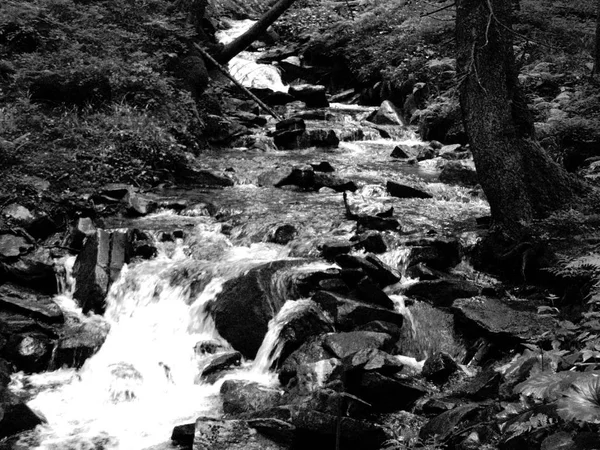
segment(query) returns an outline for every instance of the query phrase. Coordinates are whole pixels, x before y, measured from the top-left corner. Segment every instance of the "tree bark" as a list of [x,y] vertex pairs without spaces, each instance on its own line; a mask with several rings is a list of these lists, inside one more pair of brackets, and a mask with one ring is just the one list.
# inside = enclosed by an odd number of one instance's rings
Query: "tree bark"
[[542,218],[566,205],[577,195],[583,192],[583,185],[579,183],[549,157],[535,140],[532,119],[518,83],[510,30],[511,0],[458,0],[456,20],[457,62],[460,82],[459,89],[460,102],[464,121],[481,185],[489,202],[494,223],[499,224],[510,235],[519,236],[523,224],[537,218]]
[[238,54],[244,50],[256,40],[266,31],[268,27],[276,21],[296,0],[280,0],[266,13],[246,32],[224,47],[222,51],[213,57],[220,63],[225,64]]
[[600,70],[600,0],[597,0],[596,5],[596,20],[595,43],[594,67],[593,71],[595,73],[593,74],[598,75]]

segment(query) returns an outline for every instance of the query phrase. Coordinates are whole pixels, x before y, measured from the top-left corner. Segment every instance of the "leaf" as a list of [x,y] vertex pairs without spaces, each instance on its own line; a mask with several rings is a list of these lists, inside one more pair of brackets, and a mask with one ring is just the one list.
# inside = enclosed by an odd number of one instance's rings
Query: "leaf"
[[558,401],[557,407],[557,411],[560,417],[566,420],[579,421],[589,423],[600,423],[600,378],[597,373],[590,373],[583,374],[571,387],[565,394],[565,396]]
[[566,372],[552,373],[546,372],[540,373],[523,382],[516,385],[513,392],[527,396],[531,396],[537,399],[551,401],[558,399],[582,374],[577,372],[565,371]]

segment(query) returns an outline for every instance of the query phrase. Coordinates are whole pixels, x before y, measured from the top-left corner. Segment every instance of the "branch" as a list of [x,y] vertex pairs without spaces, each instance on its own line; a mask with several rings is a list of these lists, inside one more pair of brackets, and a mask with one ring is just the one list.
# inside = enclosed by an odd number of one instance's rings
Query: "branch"
[[437,9],[436,10],[421,14],[420,17],[426,17],[432,15],[450,8],[456,5],[455,1],[454,3],[453,1],[452,3]]

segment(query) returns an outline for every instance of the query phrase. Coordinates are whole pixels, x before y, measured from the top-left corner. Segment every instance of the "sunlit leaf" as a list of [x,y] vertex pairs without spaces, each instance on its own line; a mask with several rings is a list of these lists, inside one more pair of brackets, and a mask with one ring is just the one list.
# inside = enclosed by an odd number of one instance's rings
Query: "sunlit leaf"
[[523,382],[516,385],[514,389],[515,393],[521,394],[527,396],[531,396],[537,399],[550,401],[558,399],[578,378],[582,375],[577,372],[566,371],[564,372],[554,373],[546,372],[540,373]]
[[591,423],[600,423],[600,378],[597,374],[587,373],[576,381],[566,393],[563,398],[559,399],[557,406],[557,412],[563,419]]

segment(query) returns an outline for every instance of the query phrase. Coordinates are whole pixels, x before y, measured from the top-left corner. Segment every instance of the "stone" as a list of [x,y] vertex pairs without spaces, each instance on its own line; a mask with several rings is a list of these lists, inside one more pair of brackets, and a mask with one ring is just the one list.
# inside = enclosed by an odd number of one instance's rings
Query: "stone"
[[5,387],[0,387],[0,439],[16,435],[26,430],[30,430],[45,422],[24,403],[20,400]]
[[267,387],[255,382],[240,380],[227,380],[221,385],[220,394],[223,404],[223,412],[229,416],[239,416],[248,413],[264,410],[278,405],[282,398],[282,390]]
[[268,242],[271,242],[282,245],[286,245],[297,237],[299,233],[297,229],[294,225],[289,224],[285,224],[277,227],[273,232],[269,234],[268,238]]
[[433,196],[425,192],[415,188],[392,181],[387,181],[386,188],[389,194],[394,197],[401,198],[419,198],[426,199],[433,198]]
[[216,174],[211,171],[187,166],[177,168],[176,173],[176,178],[178,183],[189,187],[193,186],[196,187],[219,188],[232,186],[234,185],[234,181],[228,177]]
[[409,261],[408,266],[424,263],[431,268],[438,270],[445,270],[455,266],[461,262],[461,246],[458,240],[453,238],[425,238],[416,240],[407,241],[406,245],[411,249],[408,258]]
[[375,348],[364,348],[356,352],[349,355],[343,360],[344,367],[347,372],[360,371],[366,372],[375,371],[384,375],[393,375],[401,371],[404,366],[398,359],[383,351]]
[[335,262],[344,269],[348,268],[353,269],[360,268],[381,287],[384,287],[399,282],[401,278],[400,274],[397,271],[381,261],[380,259],[373,255],[360,256],[343,254],[335,258]]
[[0,256],[7,258],[16,258],[27,253],[33,249],[33,244],[29,242],[26,238],[12,234],[4,233],[6,234],[0,234]]
[[536,312],[519,310],[514,309],[499,299],[481,296],[470,298],[462,298],[455,300],[452,306],[452,310],[460,327],[465,327],[472,331],[476,330],[496,343],[506,345],[513,345],[514,343],[535,342],[546,332],[553,332],[554,326],[551,318],[540,316]]
[[391,336],[393,341],[394,342],[398,341],[402,333],[401,327],[396,324],[380,320],[374,320],[376,321],[369,322],[358,327],[356,331],[370,331],[387,334]]
[[306,263],[302,260],[280,260],[261,265],[250,270],[245,274],[225,282],[222,291],[216,296],[215,300],[209,307],[215,321],[216,328],[220,335],[230,343],[233,348],[241,352],[244,357],[253,359],[261,345],[268,328],[268,323],[276,314],[286,300],[292,299],[291,293],[284,293],[278,292],[274,285],[275,279],[283,273],[289,274],[288,269]]
[[462,120],[462,114],[458,100],[445,97],[440,97],[435,101],[428,105],[426,109],[421,111],[419,115],[419,134],[424,141],[438,141],[447,144],[459,143],[466,144],[468,140]]
[[330,242],[322,245],[321,250],[321,255],[325,260],[333,261],[338,255],[350,253],[354,247],[353,243],[347,242]]
[[373,123],[380,125],[393,125],[404,126],[404,122],[401,114],[391,101],[385,99],[381,104],[378,110],[373,114],[366,119]]
[[178,446],[178,448],[189,449],[191,450],[193,446],[195,430],[195,423],[188,423],[186,424],[178,425],[174,427],[172,432],[171,439],[172,443]]
[[257,432],[254,428],[250,427],[247,421],[241,420],[228,420],[208,418],[200,418],[196,421],[193,445],[193,450],[286,450],[290,447],[281,445],[265,436]]
[[219,354],[212,357],[208,363],[202,370],[200,377],[201,378],[209,379],[209,382],[216,381],[216,379],[220,373],[233,367],[240,365],[242,357],[241,353],[234,351]]
[[10,219],[20,226],[26,227],[29,224],[35,220],[36,216],[28,209],[21,205],[16,203],[12,203],[2,209],[2,214],[6,217]]
[[40,295],[30,289],[22,287],[18,287],[10,283],[6,283],[0,286],[0,309],[8,309],[16,311],[22,314],[30,316],[38,320],[48,323],[62,323],[64,320],[63,313],[57,304],[53,301],[51,297]]
[[322,161],[318,163],[312,163],[310,164],[315,172],[322,172],[327,173],[334,172],[335,170],[331,164],[326,161]]
[[129,261],[130,251],[128,247],[128,239],[126,233],[118,231],[109,232],[99,229],[96,234],[87,238],[83,249],[78,255],[73,268],[73,275],[76,281],[76,288],[73,295],[85,313],[92,311],[99,314],[103,313],[106,307],[105,302],[105,297],[111,284],[117,279],[124,264]]
[[226,349],[225,345],[221,342],[214,340],[207,340],[205,341],[201,341],[197,343],[194,348],[196,354],[201,355],[214,354],[221,351],[225,351]]
[[101,316],[96,315],[84,320],[75,320],[72,318],[66,322],[64,327],[61,329],[60,336],[53,352],[50,369],[54,370],[66,367],[71,368],[81,368],[87,359],[94,355],[101,347],[105,341],[110,329],[109,323]]
[[286,358],[280,366],[279,375],[279,379],[282,385],[286,386],[291,379],[295,377],[300,368],[307,367],[320,361],[332,359],[333,354],[322,345],[326,336],[325,334],[320,336],[314,336],[308,339]]
[[379,254],[387,252],[387,246],[383,237],[380,233],[374,232],[369,232],[351,239],[351,241],[356,241],[354,248],[358,250],[363,250],[370,253]]
[[22,370],[28,373],[40,372],[48,369],[54,345],[54,341],[46,334],[38,331],[26,331],[21,333],[9,335],[3,352],[5,357],[13,363],[18,370]]
[[369,305],[335,293],[326,291],[319,291],[311,298],[316,302],[329,314],[332,316],[339,330],[344,331],[349,331],[373,321],[379,320],[392,323],[401,328],[404,319],[402,315],[394,311],[387,309]]
[[351,332],[328,334],[323,341],[324,348],[340,359],[342,359],[350,355],[366,348],[373,349],[391,349],[392,339],[388,334],[368,331],[353,331]]
[[454,300],[461,298],[478,296],[480,292],[480,288],[469,281],[456,279],[440,279],[442,280],[420,281],[411,285],[404,291],[404,296],[413,297],[429,302],[434,305],[442,307],[447,307],[452,305]]
[[478,176],[475,170],[460,163],[455,161],[449,161],[442,169],[439,176],[439,181],[448,184],[459,185],[471,187],[476,186],[479,182]]
[[473,404],[466,404],[445,412],[435,417],[425,424],[420,430],[419,437],[423,440],[436,439],[437,442],[442,442],[449,437],[454,430],[456,426],[460,424],[464,426],[481,408],[479,405]]
[[157,209],[158,205],[156,200],[146,195],[135,192],[129,192],[124,200],[126,204],[126,211],[128,215],[135,216],[143,216],[149,214],[153,212]]
[[305,102],[307,108],[315,108],[328,107],[329,103],[327,99],[325,86],[321,85],[299,84],[301,85],[290,86],[288,93],[296,99]]
[[394,158],[403,159],[408,159],[417,155],[412,155],[412,152],[408,148],[412,149],[413,148],[405,145],[399,145],[395,147],[390,155],[390,157]]
[[437,352],[428,357],[423,366],[422,375],[428,380],[438,384],[442,384],[448,381],[449,377],[458,371],[459,367],[455,360],[449,355],[443,352]]
[[383,290],[382,290],[368,277],[364,277],[357,283],[356,288],[359,299],[367,303],[388,309],[394,310],[394,303]]
[[431,147],[422,147],[416,156],[416,160],[419,162],[432,159],[438,156],[438,152],[434,149]]
[[58,293],[57,289],[56,274],[52,262],[45,260],[38,260],[33,257],[22,257],[12,264],[5,264],[0,261],[0,281],[11,282],[20,286],[29,287],[35,287],[35,290],[44,294],[53,295]]

